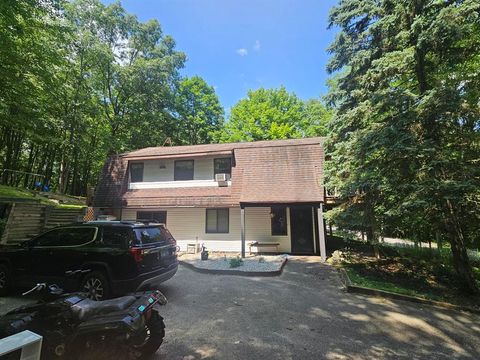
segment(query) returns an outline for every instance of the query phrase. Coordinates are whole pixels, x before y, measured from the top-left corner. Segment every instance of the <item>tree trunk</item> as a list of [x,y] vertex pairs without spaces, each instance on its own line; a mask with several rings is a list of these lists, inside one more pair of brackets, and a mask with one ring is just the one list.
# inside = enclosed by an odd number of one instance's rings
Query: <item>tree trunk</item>
[[480,294],[480,290],[473,274],[472,268],[469,260],[462,230],[454,207],[450,200],[447,200],[446,204],[448,213],[446,215],[446,231],[447,231],[453,257],[453,264],[456,271],[466,290],[473,294]]
[[380,253],[378,243],[378,237],[377,237],[373,228],[374,227],[368,227],[366,233],[368,243],[372,244],[375,257],[378,259],[380,259]]

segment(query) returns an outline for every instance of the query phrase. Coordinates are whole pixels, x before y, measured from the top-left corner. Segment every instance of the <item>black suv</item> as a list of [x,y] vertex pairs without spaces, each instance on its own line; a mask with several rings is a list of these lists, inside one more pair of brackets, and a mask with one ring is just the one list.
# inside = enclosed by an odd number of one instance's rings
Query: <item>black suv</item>
[[178,266],[176,241],[163,224],[119,221],[94,221],[55,228],[19,245],[8,245],[0,247],[0,293],[6,294],[9,287],[30,287],[42,282],[57,284],[70,291],[86,291],[92,299],[99,300],[126,293],[152,287],[170,278],[176,273]]

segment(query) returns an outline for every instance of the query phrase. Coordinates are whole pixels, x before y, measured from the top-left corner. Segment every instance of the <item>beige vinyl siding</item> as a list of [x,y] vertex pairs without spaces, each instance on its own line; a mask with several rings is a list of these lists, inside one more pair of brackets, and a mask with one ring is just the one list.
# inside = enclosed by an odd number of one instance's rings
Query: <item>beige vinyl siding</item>
[[[185,250],[188,243],[193,243],[204,244],[209,250],[216,251],[233,251],[237,252],[241,251],[240,208],[229,208],[229,233],[223,234],[206,233],[206,208],[164,208],[148,209],[152,211],[167,211],[167,227],[175,238],[182,250]],[[246,250],[248,253],[248,243],[252,241],[269,242],[276,242],[280,243],[280,251],[285,252],[290,252],[291,248],[290,235],[290,230],[289,209],[287,209],[287,223],[288,235],[284,236],[272,236],[271,232],[270,207],[257,207],[255,208],[246,208],[245,212],[246,224]],[[122,215],[122,219],[136,219],[136,211],[142,211],[142,209],[123,209]]]
[[[143,182],[169,181],[174,181],[174,159],[168,159],[162,160],[148,160],[144,161],[144,171]],[[218,157],[205,157],[193,159],[194,161],[194,180],[214,180],[214,158]],[[160,168],[161,164],[165,165],[165,168]]]
[[[271,224],[270,207],[247,207],[245,210],[245,215],[246,241],[249,242],[253,241],[266,242],[276,242],[280,243],[279,248],[281,252],[291,252],[290,229],[290,215],[288,207],[287,210],[287,236],[271,236]],[[240,221],[240,217],[238,217],[238,221]],[[271,249],[263,249],[267,251]],[[248,245],[247,250],[248,252]]]

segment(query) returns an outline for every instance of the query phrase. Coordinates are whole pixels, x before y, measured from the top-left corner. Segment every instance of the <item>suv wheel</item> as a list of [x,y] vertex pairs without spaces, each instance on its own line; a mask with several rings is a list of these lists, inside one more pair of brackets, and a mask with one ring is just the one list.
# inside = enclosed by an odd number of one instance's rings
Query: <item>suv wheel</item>
[[106,276],[102,272],[98,271],[94,271],[90,273],[83,279],[80,291],[87,293],[89,298],[96,301],[100,301],[109,298],[110,294],[109,284]]
[[8,295],[7,294],[10,281],[10,275],[9,270],[7,266],[3,264],[0,264],[0,296]]

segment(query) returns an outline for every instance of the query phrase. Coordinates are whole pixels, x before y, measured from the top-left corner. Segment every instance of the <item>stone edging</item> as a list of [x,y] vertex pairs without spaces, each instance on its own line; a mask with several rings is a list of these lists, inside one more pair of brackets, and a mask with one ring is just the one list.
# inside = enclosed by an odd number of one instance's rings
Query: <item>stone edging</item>
[[178,260],[180,264],[185,266],[190,269],[200,273],[222,275],[233,275],[248,276],[253,277],[251,276],[259,277],[257,276],[268,277],[279,276],[282,272],[284,267],[288,260],[286,257],[283,261],[279,270],[266,272],[251,271],[229,270],[216,270],[201,268],[199,268],[188,262],[182,260]]
[[345,269],[341,268],[339,270],[341,279],[344,286],[347,292],[352,293],[356,293],[398,300],[410,301],[411,302],[425,304],[429,305],[448,309],[465,311],[473,313],[480,314],[480,309],[476,309],[471,307],[458,305],[453,304],[444,302],[426,299],[418,297],[395,293],[383,290],[375,289],[354,285],[352,283]]

